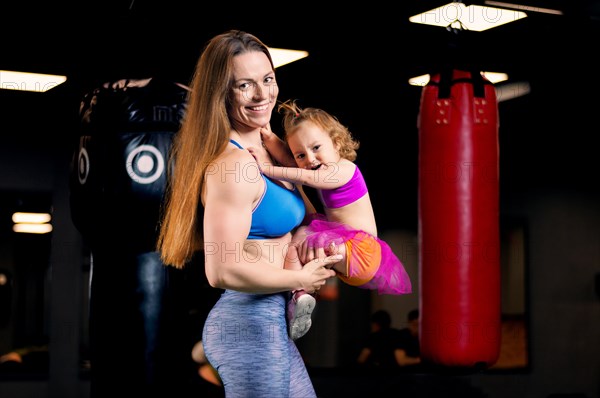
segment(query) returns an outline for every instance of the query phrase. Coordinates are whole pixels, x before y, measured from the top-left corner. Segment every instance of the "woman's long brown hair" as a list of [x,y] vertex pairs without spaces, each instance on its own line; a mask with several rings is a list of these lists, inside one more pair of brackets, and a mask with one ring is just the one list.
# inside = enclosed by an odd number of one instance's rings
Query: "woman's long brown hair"
[[157,248],[163,263],[181,268],[190,260],[195,252],[202,249],[202,205],[200,199],[208,166],[224,151],[228,142],[231,129],[231,125],[228,115],[228,98],[233,81],[232,60],[234,56],[252,51],[259,51],[265,53],[272,64],[272,60],[268,49],[257,37],[242,31],[228,31],[213,38],[208,42],[197,63],[188,94],[185,115],[180,129],[174,138],[170,156],[169,169],[169,182],[167,186],[160,225]]

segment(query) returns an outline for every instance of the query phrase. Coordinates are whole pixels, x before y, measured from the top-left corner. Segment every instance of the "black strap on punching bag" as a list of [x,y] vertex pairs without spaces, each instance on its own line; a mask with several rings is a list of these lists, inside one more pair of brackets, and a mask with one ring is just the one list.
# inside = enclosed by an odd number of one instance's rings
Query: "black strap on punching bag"
[[485,97],[484,85],[486,81],[482,77],[481,73],[474,68],[468,68],[472,78],[467,80],[463,79],[453,79],[453,72],[455,69],[450,66],[447,66],[441,69],[439,83],[432,82],[432,85],[439,84],[438,99],[445,99],[450,98],[452,84],[463,82],[471,82],[473,89],[474,97],[481,98]]
[[[461,23],[461,29],[456,29],[449,26],[446,28],[451,33],[445,47],[442,52],[444,61],[439,73],[439,83],[433,82],[429,83],[433,85],[439,84],[438,93],[438,99],[445,99],[450,98],[452,85],[461,82],[467,82],[472,84],[474,97],[481,98],[485,98],[485,92],[484,85],[487,81],[483,78],[480,72],[474,65],[477,62],[469,62],[471,55],[475,53],[468,39],[468,35],[473,32],[464,31]],[[461,70],[470,72],[470,79],[454,79],[454,70]]]

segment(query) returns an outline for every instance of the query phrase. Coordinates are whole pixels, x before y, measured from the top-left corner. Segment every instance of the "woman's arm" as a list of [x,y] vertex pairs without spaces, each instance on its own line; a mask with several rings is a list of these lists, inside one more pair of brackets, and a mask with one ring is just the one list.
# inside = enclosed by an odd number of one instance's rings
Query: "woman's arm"
[[[243,249],[250,229],[253,203],[263,189],[263,183],[255,160],[244,151],[230,153],[219,158],[207,174],[206,187],[204,194],[204,226],[205,268],[208,281],[214,287],[256,293],[272,293],[297,289],[303,289],[309,292],[313,292],[321,287],[327,279],[336,274],[324,266],[340,260],[331,257],[307,263],[300,271],[283,270],[280,265],[283,261],[284,247],[290,240],[273,241],[270,252],[257,253]],[[254,250],[267,250],[269,245],[251,245]]]

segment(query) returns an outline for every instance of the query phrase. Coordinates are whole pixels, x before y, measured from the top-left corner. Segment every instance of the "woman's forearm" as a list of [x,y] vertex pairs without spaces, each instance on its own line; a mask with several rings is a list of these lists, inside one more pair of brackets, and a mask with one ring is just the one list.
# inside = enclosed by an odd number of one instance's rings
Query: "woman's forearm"
[[300,277],[299,273],[281,269],[268,264],[244,261],[230,262],[219,262],[218,264],[210,265],[211,262],[207,255],[206,262],[207,278],[211,286],[223,289],[228,289],[250,293],[267,294],[293,290],[301,286]]
[[[311,293],[324,285],[327,279],[335,276],[335,271],[326,268],[339,261],[341,256],[330,256],[313,260],[304,265],[301,270],[289,270],[272,266],[262,258],[258,261],[252,261],[248,258],[240,258],[236,260],[223,261],[222,255],[228,255],[208,252],[205,256],[205,265],[206,275],[210,285],[217,288],[235,290],[250,293],[266,294],[301,289]],[[249,255],[246,251],[243,255]]]

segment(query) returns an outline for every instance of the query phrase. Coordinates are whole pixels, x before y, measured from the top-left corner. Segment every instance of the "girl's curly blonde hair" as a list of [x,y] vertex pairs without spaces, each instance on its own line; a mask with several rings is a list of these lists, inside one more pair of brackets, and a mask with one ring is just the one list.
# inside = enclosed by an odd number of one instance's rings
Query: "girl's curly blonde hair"
[[328,133],[335,146],[339,146],[339,155],[343,158],[353,162],[357,156],[356,150],[359,148],[359,142],[355,140],[348,128],[340,123],[337,118],[333,116],[321,109],[308,107],[303,109],[296,104],[296,101],[289,100],[282,103],[278,106],[278,112],[283,114],[283,124],[286,142],[296,131],[299,125],[304,122],[311,122]]

